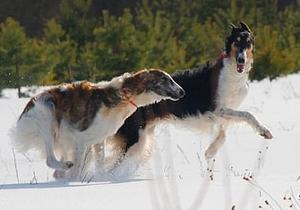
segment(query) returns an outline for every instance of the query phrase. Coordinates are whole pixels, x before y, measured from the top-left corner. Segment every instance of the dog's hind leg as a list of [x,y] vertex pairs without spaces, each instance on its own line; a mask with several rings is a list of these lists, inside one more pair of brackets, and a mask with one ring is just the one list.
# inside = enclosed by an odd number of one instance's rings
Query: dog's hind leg
[[[63,162],[67,160],[71,161],[73,162],[69,162],[74,164],[72,167],[73,168],[75,164],[74,162],[74,154],[72,145],[67,145],[67,148],[60,144],[59,142],[55,141],[54,143],[55,153],[56,157],[58,155],[60,162]],[[56,169],[53,174],[53,177],[57,180],[67,180],[71,177],[68,177],[69,171],[71,170],[66,170]]]
[[48,167],[55,169],[66,170],[72,167],[73,165],[73,163],[69,161],[64,162],[62,161],[58,161],[55,156],[54,151],[54,146],[55,134],[54,134],[52,129],[48,127],[46,128],[42,128],[41,133],[42,133],[42,137],[44,141],[45,145],[46,155],[46,163]]
[[44,143],[46,155],[46,162],[47,166],[54,169],[65,170],[66,170],[73,166],[73,163],[69,161],[64,162],[60,161],[57,160],[54,153],[54,144],[58,137],[58,125],[55,119],[54,118],[54,106],[52,102],[47,101],[42,98],[40,102],[39,100],[35,105],[34,109],[33,109],[31,114],[32,116],[32,120],[34,120],[36,125],[39,129],[39,132]]
[[[100,151],[102,150],[100,150],[95,154],[98,154],[98,158],[94,159],[97,160],[101,160],[96,162],[98,163],[96,164],[100,164],[105,166],[105,169],[110,170],[120,163],[120,162],[124,156],[124,153],[126,149],[126,142],[124,142],[124,138],[121,137],[123,136],[115,135],[107,138],[104,143],[105,143],[105,151],[106,151],[104,160],[100,157],[103,156],[103,152]],[[98,145],[98,149],[102,149],[101,148],[100,145]]]
[[227,120],[240,121],[248,123],[248,124],[262,136],[266,139],[272,139],[273,137],[270,131],[260,124],[254,116],[248,112],[244,111],[238,111],[230,109],[224,108],[226,109],[221,109],[219,114],[220,116],[221,117]]
[[146,129],[141,129],[139,132],[139,141],[129,148],[123,160],[122,159],[119,165],[118,165],[113,169],[111,171],[114,176],[118,178],[127,178],[134,174],[138,169],[138,168],[146,162],[150,157],[153,151],[154,137],[154,130],[155,126],[154,125],[150,125],[145,128]]
[[[86,163],[86,167],[90,169],[91,165],[93,170],[92,177],[86,177],[87,180],[101,181],[112,180],[112,177],[107,173],[105,165],[105,161],[106,157],[105,151],[106,145],[104,140],[102,143],[95,144],[90,146],[90,151],[85,161]],[[90,173],[86,173],[87,175]]]

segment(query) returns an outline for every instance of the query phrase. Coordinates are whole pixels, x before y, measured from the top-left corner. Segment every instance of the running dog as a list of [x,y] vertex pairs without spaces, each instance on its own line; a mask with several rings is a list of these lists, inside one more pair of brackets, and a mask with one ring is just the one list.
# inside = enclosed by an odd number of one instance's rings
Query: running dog
[[110,136],[116,133],[128,117],[136,111],[138,107],[144,106],[164,99],[177,100],[183,97],[185,93],[183,89],[164,71],[153,69],[140,71],[134,74],[126,73],[107,82],[103,82],[95,84],[86,81],[69,84],[64,84],[45,91],[30,100],[18,120],[15,127],[12,132],[14,143],[19,151],[24,152],[30,149],[36,149],[46,155],[46,163],[48,167],[56,170],[54,176],[57,178],[79,179],[84,157],[87,149],[93,144],[100,143]]
[[179,71],[172,75],[175,81],[184,89],[186,93],[184,97],[177,101],[166,100],[144,107],[138,109],[132,116],[127,119],[123,125],[114,136],[109,138],[108,143],[121,152],[120,159],[112,170],[112,172],[121,176],[128,170],[134,170],[146,160],[150,156],[153,142],[153,128],[159,122],[166,121],[180,123],[184,126],[199,131],[207,131],[209,132],[217,130],[216,136],[205,152],[205,156],[209,160],[214,157],[218,150],[225,141],[225,132],[227,127],[230,123],[241,122],[245,122],[251,126],[255,131],[266,139],[271,139],[272,135],[270,131],[260,124],[254,116],[248,112],[244,111],[238,111],[237,109],[247,95],[248,87],[248,76],[253,64],[254,36],[250,29],[245,23],[241,22],[239,27],[232,24],[232,30],[230,35],[226,38],[224,51],[216,61],[203,67],[191,70]]

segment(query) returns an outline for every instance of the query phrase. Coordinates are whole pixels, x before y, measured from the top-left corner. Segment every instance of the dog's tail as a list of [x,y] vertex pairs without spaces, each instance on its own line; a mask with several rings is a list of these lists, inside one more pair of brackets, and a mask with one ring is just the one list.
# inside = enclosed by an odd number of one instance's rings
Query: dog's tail
[[17,122],[15,126],[10,129],[10,135],[12,142],[13,148],[15,148],[18,152],[25,153],[29,150],[33,149],[36,150],[42,154],[45,154],[45,145],[43,140],[43,136],[48,135],[54,135],[54,133],[48,133],[49,129],[54,129],[53,125],[54,119],[54,115],[52,107],[49,104],[42,100],[36,100],[29,110],[25,109]]

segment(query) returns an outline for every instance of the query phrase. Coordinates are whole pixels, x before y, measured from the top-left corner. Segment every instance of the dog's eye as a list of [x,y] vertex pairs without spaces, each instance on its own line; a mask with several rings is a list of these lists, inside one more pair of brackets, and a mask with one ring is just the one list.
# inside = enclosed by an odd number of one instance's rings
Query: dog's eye
[[251,46],[251,42],[249,41],[247,41],[246,46],[248,48],[252,47]]

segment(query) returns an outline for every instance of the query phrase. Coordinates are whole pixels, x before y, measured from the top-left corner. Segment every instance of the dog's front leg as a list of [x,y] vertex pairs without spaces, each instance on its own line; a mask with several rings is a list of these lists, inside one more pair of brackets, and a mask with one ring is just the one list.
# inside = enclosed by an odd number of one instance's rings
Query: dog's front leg
[[270,131],[260,124],[256,118],[250,113],[245,111],[238,111],[231,109],[226,108],[222,108],[219,112],[219,116],[223,118],[228,120],[232,120],[238,122],[242,121],[247,123],[262,136],[266,139],[272,139],[273,137]]

